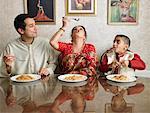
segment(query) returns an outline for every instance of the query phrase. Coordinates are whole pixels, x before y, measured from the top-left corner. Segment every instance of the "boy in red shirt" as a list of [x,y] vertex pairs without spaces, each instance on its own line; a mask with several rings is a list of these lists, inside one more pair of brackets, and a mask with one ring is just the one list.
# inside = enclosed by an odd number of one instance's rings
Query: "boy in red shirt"
[[144,62],[140,57],[139,55],[134,53],[129,50],[128,49],[130,45],[130,40],[127,36],[123,35],[116,35],[116,36],[113,43],[113,47],[105,52],[102,56],[101,58],[99,70],[104,73],[111,74],[115,74],[122,73],[126,71],[129,71],[130,69],[130,72],[136,70],[134,69],[143,70],[147,67],[146,66]]

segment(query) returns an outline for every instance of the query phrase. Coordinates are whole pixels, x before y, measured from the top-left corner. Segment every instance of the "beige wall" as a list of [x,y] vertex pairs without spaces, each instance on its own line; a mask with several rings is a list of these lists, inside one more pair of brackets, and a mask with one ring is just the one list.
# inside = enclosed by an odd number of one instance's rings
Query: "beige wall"
[[[143,58],[147,65],[147,69],[150,69],[150,39],[149,41],[150,35],[150,8],[150,4],[149,0],[139,0],[139,6],[140,4],[139,13],[139,24],[135,26],[115,26],[107,25],[107,0],[97,0],[97,15],[94,17],[84,17],[80,16],[80,22],[71,22],[69,27],[63,39],[61,40],[70,41],[70,31],[72,27],[76,25],[81,24],[86,27],[88,35],[87,43],[88,42],[92,43],[96,46],[98,55],[100,56],[107,48],[111,47],[113,39],[116,34],[120,33],[128,35],[131,39],[132,43],[130,49],[137,53],[141,55],[142,59]],[[13,24],[14,17],[19,14],[24,12],[24,7],[23,0],[1,0],[0,6],[1,10],[0,21],[0,53],[1,53],[3,49],[9,41],[13,40],[19,36],[15,30]],[[39,35],[46,38],[50,38],[61,26],[61,19],[65,14],[64,1],[66,0],[56,0],[56,25],[39,25]]]

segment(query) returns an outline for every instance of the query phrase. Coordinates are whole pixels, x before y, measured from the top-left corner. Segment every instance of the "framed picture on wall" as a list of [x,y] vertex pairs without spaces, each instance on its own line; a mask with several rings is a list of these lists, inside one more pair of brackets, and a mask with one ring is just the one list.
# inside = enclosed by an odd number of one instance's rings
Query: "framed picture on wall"
[[89,16],[94,15],[92,16],[96,15],[96,4],[97,0],[66,0],[66,15],[73,16]]
[[121,25],[121,24],[124,25],[137,25],[138,21],[139,7],[139,0],[108,0],[108,24]]
[[27,13],[32,17],[34,18],[37,24],[55,24],[56,18],[55,20],[56,15],[55,10],[56,6],[55,8],[55,1],[57,0],[24,0],[24,5],[25,13]]
[[[113,108],[111,107],[115,107],[110,104],[112,103],[106,103],[105,106],[105,113],[118,113],[116,112],[121,113],[134,113],[134,109],[135,105],[134,103],[127,103],[127,105],[125,107],[123,105],[121,106],[120,104],[119,108],[117,105],[116,108],[111,109]],[[124,109],[122,108],[123,109],[123,111],[119,111],[122,109],[120,108],[123,107],[124,107]],[[116,111],[114,111],[115,109]],[[113,109],[114,109],[114,110],[113,111]],[[117,111],[117,110],[118,110],[118,111]]]

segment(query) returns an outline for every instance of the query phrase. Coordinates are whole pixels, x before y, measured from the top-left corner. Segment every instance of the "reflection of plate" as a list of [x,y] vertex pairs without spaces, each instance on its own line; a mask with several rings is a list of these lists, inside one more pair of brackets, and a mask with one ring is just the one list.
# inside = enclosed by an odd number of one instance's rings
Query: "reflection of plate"
[[21,82],[11,81],[11,84],[17,86],[29,86],[36,85],[42,82],[39,80],[34,80],[36,81],[28,82]]
[[87,78],[88,77],[83,75],[77,74],[64,74],[66,75],[62,75],[58,76],[58,79],[62,81],[69,82],[78,82],[85,81]]
[[33,78],[34,79],[28,80],[17,80],[18,76],[19,77],[23,75],[16,75],[10,78],[12,81],[19,82],[29,82],[33,81],[38,80],[42,77],[41,76],[36,74],[24,74],[27,75]]
[[134,76],[126,76],[127,78],[123,80],[116,79],[114,78],[120,76],[120,74],[111,74],[113,75],[108,75],[105,77],[109,80],[117,82],[132,82],[136,81],[136,77]]
[[77,86],[83,86],[87,84],[87,81],[83,81],[75,83],[71,83],[70,81],[70,83],[68,82],[60,81],[61,85],[66,86],[74,87]]
[[129,87],[137,85],[136,84],[136,82],[128,82],[130,83],[126,82],[122,83],[110,81],[108,79],[107,83],[114,86],[125,87]]

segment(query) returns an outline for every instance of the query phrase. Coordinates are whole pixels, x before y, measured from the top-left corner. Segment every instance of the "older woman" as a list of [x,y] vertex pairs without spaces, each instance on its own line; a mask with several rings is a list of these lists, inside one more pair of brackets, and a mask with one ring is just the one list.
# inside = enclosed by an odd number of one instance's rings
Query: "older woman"
[[80,26],[75,26],[72,30],[71,36],[72,38],[71,43],[59,42],[59,40],[63,35],[63,34],[69,23],[69,18],[68,20],[65,16],[62,20],[63,24],[61,28],[56,32],[52,38],[51,37],[50,43],[52,46],[52,47],[61,52],[60,56],[59,57],[59,64],[61,71],[60,73],[67,74],[65,73],[70,73],[88,75],[93,76],[91,75],[96,75],[96,70],[97,60],[96,51],[94,45],[90,44],[86,44],[85,42],[87,34],[85,29],[83,26],[79,25]]

